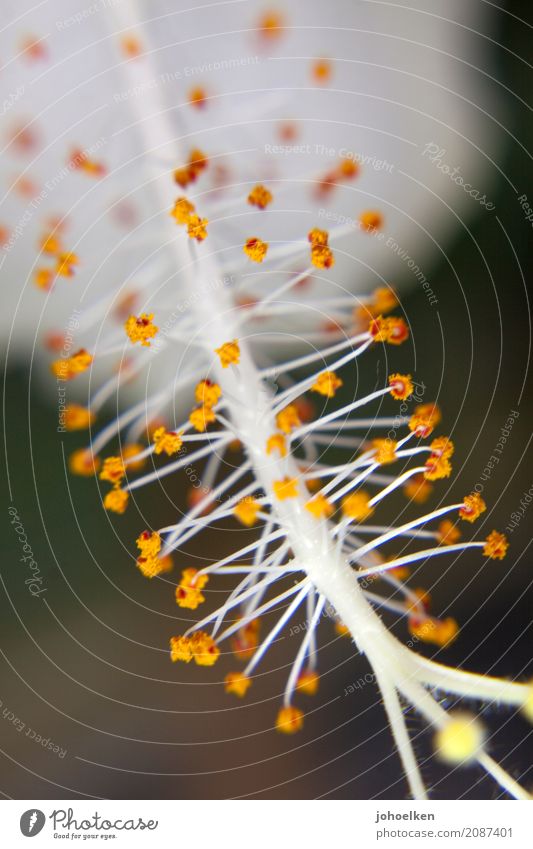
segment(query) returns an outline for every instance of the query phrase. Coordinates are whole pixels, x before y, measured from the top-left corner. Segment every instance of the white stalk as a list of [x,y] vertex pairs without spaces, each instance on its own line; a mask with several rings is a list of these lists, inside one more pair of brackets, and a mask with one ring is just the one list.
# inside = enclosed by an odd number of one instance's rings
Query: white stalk
[[[197,248],[191,245],[185,233],[174,226],[169,216],[167,225],[176,268],[187,291],[199,293],[191,305],[198,330],[197,335],[204,343],[212,375],[221,386],[228,416],[245,449],[256,480],[272,506],[272,517],[282,530],[270,535],[269,540],[285,537],[307,579],[256,610],[258,615],[298,591],[299,596],[288,609],[293,609],[309,582],[325,598],[348,628],[359,652],[367,657],[377,671],[396,742],[415,796],[425,799],[425,790],[413,757],[395,693],[397,689],[437,728],[447,721],[447,715],[418,681],[432,679],[457,693],[464,679],[464,691],[468,691],[469,678],[446,673],[422,663],[389,632],[366,598],[352,567],[339,549],[332,534],[324,532],[325,523],[316,521],[305,507],[306,494],[300,490],[298,497],[278,501],[275,494],[274,482],[286,477],[300,478],[297,460],[290,455],[282,459],[266,453],[266,441],[276,429],[273,395],[265,386],[247,343],[242,341],[239,367],[223,369],[213,349],[239,336],[240,314],[225,286],[210,289],[199,284],[219,279],[221,271],[210,252],[209,238]],[[158,90],[145,84],[157,74],[151,68],[148,50],[140,60],[123,63],[128,87],[150,92],[150,106],[147,110],[148,95],[131,99],[131,106],[136,115],[136,128],[142,136],[146,155],[152,156],[173,150],[176,141]],[[109,14],[116,17],[119,29],[135,31],[141,19],[136,0],[110,7]],[[480,762],[511,795],[523,797],[524,791],[484,753],[480,753]],[[161,210],[172,209],[173,187],[166,173],[160,173],[152,182]],[[503,700],[515,703],[524,697],[525,687],[510,683],[497,694]],[[362,405],[360,400],[322,418],[323,425],[345,415]],[[293,439],[298,439],[322,425],[311,422],[293,433]],[[294,254],[295,245],[274,248],[272,255],[280,258]],[[380,398],[389,392],[389,387],[372,393],[367,400]],[[219,639],[229,636],[241,626],[237,623],[226,630]],[[242,554],[264,544],[264,539],[241,550]],[[366,344],[343,360],[347,361],[364,348]],[[400,558],[397,563],[410,562],[415,558]],[[400,478],[399,485],[411,475],[407,473]],[[392,484],[378,497],[395,488]],[[338,235],[351,228],[338,228]],[[447,551],[459,550],[451,545]]]

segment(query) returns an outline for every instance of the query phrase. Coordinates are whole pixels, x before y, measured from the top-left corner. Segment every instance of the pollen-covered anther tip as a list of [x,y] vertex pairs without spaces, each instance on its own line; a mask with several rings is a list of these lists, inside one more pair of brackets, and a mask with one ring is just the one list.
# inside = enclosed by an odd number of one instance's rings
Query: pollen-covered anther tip
[[102,504],[106,510],[119,514],[123,514],[126,510],[129,500],[129,493],[126,491],[119,488],[115,488],[107,493]]
[[207,407],[212,407],[217,404],[222,394],[221,388],[218,384],[206,379],[199,382],[195,389],[195,399],[198,404]]
[[215,664],[220,654],[220,650],[212,637],[205,632],[201,631],[197,631],[191,637],[191,647],[194,661],[197,665],[204,666],[211,666]]
[[170,649],[172,662],[182,661],[183,662],[188,663],[193,659],[193,655],[191,643],[191,639],[189,637],[181,636],[177,636],[170,639]]
[[201,591],[209,581],[209,576],[204,574],[199,574],[197,569],[189,568],[182,571],[181,580],[175,591],[175,597],[177,605],[181,608],[196,610],[199,605],[205,601],[205,597]]
[[274,433],[267,439],[266,446],[266,451],[267,455],[270,455],[276,451],[280,457],[285,457],[287,453],[287,449],[285,436],[281,433]]
[[325,58],[321,58],[314,61],[312,67],[312,75],[315,81],[320,84],[324,84],[330,80],[332,76],[332,64],[330,60]]
[[91,477],[98,473],[101,463],[100,458],[92,454],[91,449],[78,449],[70,455],[68,463],[70,472],[74,474],[87,477]]
[[281,501],[298,497],[298,482],[296,478],[285,477],[283,479],[274,481],[272,485],[275,497]]
[[448,459],[452,456],[455,450],[455,447],[452,441],[447,437],[443,436],[435,439],[431,442],[430,447],[432,455]]
[[190,238],[200,242],[206,239],[207,235],[207,231],[208,219],[205,219],[195,214],[191,214],[188,219],[187,224],[187,232]]
[[299,731],[303,728],[304,714],[302,710],[293,706],[284,706],[279,711],[276,720],[276,730],[285,734],[293,734]]
[[407,324],[403,318],[395,316],[391,316],[384,318],[380,315],[371,320],[368,333],[375,342],[381,342],[399,346],[409,338],[409,329]]
[[240,698],[244,697],[253,682],[250,677],[241,672],[230,672],[225,676],[224,687],[226,693],[235,695]]
[[139,342],[145,347],[150,347],[150,340],[157,335],[159,328],[153,324],[154,313],[143,313],[138,316],[130,315],[124,325],[126,333],[133,345]]
[[493,530],[486,539],[483,550],[484,555],[492,559],[503,559],[506,555],[509,545],[507,538],[505,535],[495,530]]
[[195,87],[189,91],[188,99],[191,106],[200,109],[204,108],[207,102],[207,97],[205,89],[201,87]]
[[486,504],[485,502],[478,493],[473,493],[464,497],[462,508],[459,509],[459,514],[460,518],[469,522],[473,523],[482,513],[486,511]]
[[273,201],[273,195],[263,184],[257,184],[251,191],[248,196],[247,200],[249,204],[255,206],[260,209],[264,209]]
[[257,500],[252,496],[246,496],[236,504],[233,510],[234,515],[240,523],[247,527],[252,527],[257,521],[258,513],[260,512],[261,506]]
[[328,499],[324,495],[318,494],[306,503],[306,509],[317,519],[330,518],[334,511],[334,507]]
[[167,456],[171,456],[181,450],[183,443],[181,431],[176,433],[167,431],[165,427],[161,426],[154,431],[153,435],[154,449],[154,453],[158,455],[164,452]]
[[440,409],[437,404],[433,403],[418,405],[409,420],[408,425],[410,430],[420,437],[426,438],[432,433],[434,429],[441,421],[441,414]]
[[395,400],[406,400],[413,394],[414,386],[410,375],[394,374],[389,376],[388,380],[390,388],[390,393]]
[[260,32],[263,38],[271,40],[279,38],[282,34],[284,21],[283,17],[279,12],[272,10],[264,13],[260,19],[258,24]]
[[371,210],[365,210],[359,217],[360,228],[368,233],[375,233],[383,227],[383,216],[379,211]]
[[87,370],[93,361],[93,357],[85,349],[81,349],[69,358],[57,360],[52,363],[51,368],[54,375],[60,380],[72,380],[80,374]]
[[182,225],[188,224],[191,215],[195,213],[195,205],[185,197],[178,197],[170,214],[175,220],[177,224]]
[[253,262],[262,263],[268,251],[268,243],[267,243],[256,237],[249,237],[243,247],[244,252]]
[[426,461],[424,476],[427,480],[432,481],[440,480],[448,477],[451,475],[452,467],[448,458],[431,454],[427,462]]
[[333,267],[335,263],[335,259],[332,251],[327,245],[313,244],[311,248],[311,260],[312,264],[319,269],[328,269]]
[[461,537],[461,532],[448,518],[439,524],[437,533],[439,542],[444,545],[452,545],[458,542]]
[[75,274],[75,268],[79,263],[79,258],[74,252],[61,252],[57,258],[56,273],[58,276],[71,277]]
[[459,632],[459,626],[456,620],[450,617],[441,620],[430,616],[421,616],[414,613],[408,618],[408,625],[409,633],[418,640],[426,643],[435,645],[442,648],[450,644],[455,640]]
[[434,739],[435,748],[438,755],[442,760],[451,765],[465,764],[473,761],[481,750],[485,739],[485,731],[481,723],[474,717],[466,713],[455,712],[437,732]]
[[66,406],[64,413],[63,421],[65,428],[69,431],[74,431],[86,429],[95,421],[95,415],[87,408],[78,404],[73,403]]
[[298,678],[296,686],[296,690],[307,695],[314,695],[318,692],[320,676],[315,670],[308,669],[301,672]]
[[215,350],[215,352],[219,357],[221,365],[224,369],[232,365],[237,365],[240,361],[240,349],[238,339],[233,340],[225,343]]
[[374,439],[372,442],[372,447],[375,452],[373,458],[373,460],[381,465],[386,465],[395,462],[397,458],[396,452],[397,446],[397,442],[389,438],[383,438],[381,439]]
[[334,371],[325,371],[318,376],[315,382],[311,387],[311,390],[326,397],[331,398],[335,396],[336,392],[343,384],[342,378],[341,380]]
[[203,432],[207,429],[208,425],[214,423],[216,420],[216,415],[210,406],[205,405],[195,408],[189,415],[189,420],[197,432]]
[[284,434],[289,435],[291,431],[301,425],[301,420],[299,415],[297,406],[293,404],[290,404],[282,410],[276,415],[276,425]]
[[345,497],[342,501],[342,512],[345,517],[359,522],[364,520],[371,516],[375,509],[370,504],[370,497],[365,491],[359,491]]
[[122,480],[125,474],[125,468],[121,457],[115,456],[111,456],[106,458],[105,458],[102,469],[99,476],[100,480],[109,482],[114,485],[118,486]]

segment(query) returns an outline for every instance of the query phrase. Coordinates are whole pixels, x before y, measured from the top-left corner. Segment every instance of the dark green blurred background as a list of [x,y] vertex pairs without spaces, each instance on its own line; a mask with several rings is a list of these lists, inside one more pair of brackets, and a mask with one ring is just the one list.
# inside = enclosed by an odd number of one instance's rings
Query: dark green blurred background
[[[168,663],[168,637],[184,628],[167,581],[145,581],[133,566],[133,540],[147,523],[134,509],[112,520],[101,509],[96,483],[66,476],[63,457],[81,444],[76,433],[64,439],[56,433],[56,410],[25,369],[6,374],[5,395],[6,454],[13,500],[42,573],[46,593],[33,599],[23,581],[28,575],[5,506],[1,576],[5,590],[1,623],[2,776],[0,791],[14,798],[110,797],[115,798],[220,798],[240,796],[270,797],[403,798],[407,791],[374,685],[359,686],[369,669],[347,640],[335,638],[330,622],[323,623],[320,636],[321,690],[310,704],[304,732],[290,739],[271,730],[289,664],[296,651],[287,635],[269,655],[246,701],[237,703],[224,695],[221,680],[236,662],[225,657],[210,671]],[[392,351],[394,370],[410,369],[427,384],[427,399],[438,397],[456,449],[453,479],[438,488],[438,498],[460,498],[478,482],[511,409],[520,411],[501,460],[483,489],[490,511],[485,530],[504,529],[533,480],[530,443],[532,402],[528,371],[531,341],[527,289],[531,271],[531,222],[526,221],[516,196],[526,192],[533,203],[530,158],[516,142],[509,141],[499,164],[507,179],[497,175],[489,190],[496,203],[496,213],[481,212],[468,230],[460,229],[447,257],[430,275],[439,300],[437,315],[419,288],[404,297],[402,305],[413,327],[415,347]],[[508,676],[533,677],[530,531],[532,507],[512,534],[509,558],[480,569],[480,557],[465,555],[450,569],[442,560],[426,568],[422,581],[432,589],[435,613],[455,616],[462,625],[460,638],[438,658],[476,670]],[[475,769],[449,773],[433,760],[430,737],[421,721],[412,713],[408,722],[435,798],[498,796],[498,790]],[[493,709],[484,717],[493,735],[490,750],[514,774],[532,787],[530,730],[522,719]],[[530,56],[531,30],[518,20],[502,15],[499,39],[509,50],[494,48],[493,73],[527,102],[532,84],[514,55]],[[185,479],[177,477],[142,492],[138,502],[143,514],[165,525],[185,503]],[[526,108],[510,97],[510,131],[531,150],[532,127]],[[200,558],[234,547],[234,536],[209,533],[187,550]],[[371,388],[386,368],[381,351],[370,352],[358,379]],[[29,727],[67,752],[62,758],[25,734]],[[510,3],[507,9],[526,18],[530,4]],[[405,640],[405,625],[392,625]],[[26,726],[18,732],[12,713]],[[355,692],[344,694],[357,681]]]

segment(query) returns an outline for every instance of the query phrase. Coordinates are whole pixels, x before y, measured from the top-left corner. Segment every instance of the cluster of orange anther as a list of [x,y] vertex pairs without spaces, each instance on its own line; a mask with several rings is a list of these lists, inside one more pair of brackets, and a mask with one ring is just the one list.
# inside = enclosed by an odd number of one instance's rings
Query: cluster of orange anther
[[286,435],[290,434],[292,430],[300,426],[301,422],[296,405],[290,404],[282,410],[276,415],[276,426]]
[[138,457],[143,450],[143,446],[137,443],[131,443],[124,446],[121,456],[125,466],[127,466],[130,471],[136,471],[142,469],[146,463],[146,457],[140,457],[137,459],[132,459]]
[[39,242],[39,247],[42,253],[51,258],[54,258],[56,263],[54,268],[41,267],[37,268],[34,273],[34,279],[37,287],[46,290],[50,289],[56,277],[70,277],[74,276],[75,268],[79,263],[79,258],[74,252],[64,251],[61,239],[58,233],[52,232],[44,235]]
[[458,542],[461,537],[461,532],[453,522],[448,519],[445,519],[439,524],[437,533],[438,539],[443,545],[452,545]]
[[409,329],[404,319],[400,317],[392,316],[384,318],[381,315],[371,320],[369,327],[369,334],[375,342],[381,342],[399,346],[409,338]]
[[285,436],[281,433],[273,433],[268,439],[266,445],[266,451],[267,455],[271,455],[275,450],[281,458],[287,455],[287,449]]
[[302,670],[297,681],[296,688],[298,691],[308,695],[314,695],[318,692],[319,684],[319,674],[313,669]]
[[204,666],[213,666],[221,653],[212,637],[205,632],[201,631],[197,631],[190,636],[182,636],[172,637],[170,641],[171,659],[174,662],[178,661],[189,662],[193,659],[197,665]]
[[244,697],[252,682],[250,678],[241,672],[229,672],[225,678],[225,692],[228,694],[232,694],[237,696],[240,698]]
[[240,523],[247,527],[252,527],[257,521],[257,516],[261,509],[261,506],[255,497],[250,495],[243,498],[236,504],[233,510],[233,513]]
[[268,11],[263,14],[258,23],[258,27],[263,37],[269,39],[269,40],[278,38],[281,36],[283,29],[283,19],[282,15],[275,11]]
[[424,475],[427,480],[433,481],[449,477],[452,470],[450,459],[454,451],[453,443],[446,437],[440,437],[432,441],[430,446],[431,452],[430,456],[426,462]]
[[396,293],[389,287],[379,287],[374,290],[372,300],[362,306],[358,307],[354,312],[354,319],[358,324],[370,318],[376,318],[385,315],[397,307],[399,303]]
[[418,640],[441,647],[447,646],[454,641],[459,632],[459,627],[455,619],[448,617],[442,620],[429,616],[413,616],[408,617],[408,626],[410,634]]
[[101,465],[100,459],[91,453],[90,449],[79,449],[70,455],[68,463],[71,473],[82,476],[91,477],[98,472]]
[[87,151],[80,149],[74,149],[71,154],[69,159],[69,163],[70,168],[83,172],[89,176],[98,178],[104,176],[106,173],[106,167],[101,163],[91,159]]
[[335,260],[332,252],[328,245],[329,235],[326,231],[315,228],[308,233],[308,239],[311,244],[311,261],[314,266],[320,269],[330,268],[333,267]]
[[208,380],[204,380],[199,383],[195,390],[195,398],[199,405],[190,414],[189,419],[194,428],[199,432],[204,432],[208,426],[216,421],[216,415],[212,408],[216,405],[221,395],[221,389],[219,385]]
[[179,168],[174,171],[174,181],[182,188],[186,188],[190,183],[195,181],[199,176],[207,167],[208,163],[208,159],[202,151],[194,148],[190,153],[188,163],[186,166]]
[[222,393],[220,386],[216,383],[206,379],[199,382],[195,389],[195,400],[200,405],[208,407],[214,407],[218,402]]
[[390,393],[395,400],[406,400],[413,394],[414,386],[410,375],[393,374],[389,376],[388,380],[390,388]]
[[219,357],[221,365],[224,369],[232,365],[237,365],[240,361],[240,349],[238,339],[233,340],[225,343],[215,350],[215,352]]
[[127,507],[129,500],[129,493],[125,490],[121,489],[117,486],[105,495],[103,503],[104,508],[109,511],[119,514],[123,514]]
[[68,358],[53,361],[51,368],[53,373],[58,380],[71,380],[88,369],[93,361],[93,357],[85,349],[81,349]]
[[188,99],[191,106],[201,109],[201,108],[205,107],[207,101],[207,97],[205,89],[201,87],[196,87],[191,89],[188,96]]
[[325,173],[318,183],[317,194],[320,196],[326,195],[340,183],[343,181],[353,179],[358,176],[360,169],[358,162],[353,158],[342,158],[335,168]]
[[248,203],[260,209],[264,209],[273,201],[273,195],[263,184],[257,184],[250,192],[247,199]]
[[282,479],[274,481],[272,485],[275,497],[281,501],[298,497],[298,479],[286,477]]
[[208,219],[202,218],[195,214],[191,214],[188,219],[187,224],[187,232],[190,238],[200,242],[206,239],[207,235],[207,231]]
[[312,75],[315,81],[320,84],[325,84],[332,77],[332,64],[330,60],[323,58],[314,61],[312,68]]
[[408,425],[410,430],[415,432],[417,436],[425,438],[432,434],[434,428],[441,422],[441,413],[437,404],[433,403],[418,405],[410,418]]
[[372,442],[372,447],[374,450],[373,460],[382,465],[393,463],[397,458],[396,451],[397,447],[397,443],[393,440],[389,438],[385,438],[381,439],[374,439]]
[[160,426],[153,432],[154,452],[158,455],[164,452],[168,457],[180,451],[183,443],[182,436],[182,432],[175,432],[167,431],[164,426]]
[[205,601],[205,597],[201,592],[209,580],[209,576],[205,574],[199,574],[197,569],[189,568],[182,571],[181,579],[179,584],[176,588],[175,594],[176,602],[179,607],[194,610]]
[[122,51],[127,59],[134,59],[139,57],[142,51],[142,46],[138,37],[132,34],[128,34],[122,38],[120,43]]
[[140,342],[142,346],[150,347],[150,341],[158,332],[159,328],[153,324],[154,313],[142,313],[140,316],[130,315],[124,325],[127,336],[133,344]]
[[125,474],[124,464],[121,457],[113,456],[105,458],[102,469],[99,476],[102,481],[107,481],[115,485],[119,485]]
[[189,420],[197,432],[204,432],[208,426],[216,421],[216,415],[212,408],[208,405],[202,405],[192,410],[189,416]]
[[329,518],[334,513],[334,508],[330,501],[323,495],[318,494],[306,503],[306,509],[317,519]]
[[89,409],[78,404],[73,403],[66,406],[63,419],[64,426],[69,431],[83,430],[89,427],[95,419],[95,415]]
[[161,558],[158,556],[162,546],[160,534],[156,532],[145,531],[141,533],[136,542],[141,555],[136,559],[137,566],[141,572],[145,577],[152,578],[164,572],[169,571],[172,567],[170,557]]
[[486,511],[486,505],[484,501],[478,493],[473,493],[464,497],[462,506],[459,510],[459,515],[462,519],[473,523],[482,513]]
[[369,517],[374,512],[374,508],[370,504],[370,498],[368,494],[362,490],[345,497],[342,501],[342,511],[345,517],[352,519],[358,522],[363,521]]
[[326,397],[331,398],[335,396],[337,390],[343,385],[343,381],[338,377],[334,371],[326,371],[321,373],[311,387],[311,390]]
[[495,530],[490,533],[485,542],[483,550],[484,555],[492,559],[503,559],[508,551],[509,544],[505,535]]
[[182,225],[188,224],[191,215],[195,213],[195,205],[184,196],[180,196],[175,201],[174,206],[170,214],[175,220],[177,224]]
[[268,243],[267,243],[256,237],[250,237],[246,242],[243,248],[244,253],[254,262],[259,263],[263,262],[268,250]]
[[377,232],[383,225],[383,216],[379,211],[369,210],[362,213],[359,218],[359,222],[361,229],[369,233]]
[[231,641],[232,650],[236,658],[245,661],[254,655],[259,643],[260,624],[260,619],[252,619],[241,627]]
[[286,734],[292,734],[297,732],[302,729],[303,725],[304,713],[299,709],[293,706],[287,706],[281,708],[278,713],[276,721],[276,729],[280,732]]

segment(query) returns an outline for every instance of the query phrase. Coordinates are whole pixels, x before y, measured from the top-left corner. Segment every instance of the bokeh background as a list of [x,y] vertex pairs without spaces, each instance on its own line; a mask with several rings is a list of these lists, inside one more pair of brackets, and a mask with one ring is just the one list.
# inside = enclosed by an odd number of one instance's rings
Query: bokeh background
[[[223,694],[222,678],[236,663],[225,656],[209,671],[168,663],[168,637],[184,628],[174,603],[171,578],[146,581],[134,567],[132,545],[144,516],[157,517],[157,526],[169,523],[186,505],[186,479],[177,476],[140,493],[137,508],[113,520],[101,508],[97,482],[67,475],[66,456],[81,444],[79,434],[58,434],[53,382],[47,377],[45,355],[32,350],[39,322],[15,317],[16,300],[26,284],[15,268],[2,267],[2,292],[6,294],[4,399],[5,527],[3,532],[1,644],[1,793],[11,798],[405,798],[407,789],[369,669],[347,640],[337,637],[330,621],[322,622],[319,637],[320,694],[308,703],[305,729],[292,739],[277,734],[272,726],[297,638],[284,634],[262,665],[247,700],[236,703]],[[409,252],[425,271],[439,302],[434,309],[405,264],[398,263],[388,281],[402,290],[402,306],[413,328],[413,344],[394,352],[394,370],[410,370],[427,385],[427,400],[438,397],[457,450],[453,476],[439,489],[438,498],[460,498],[482,479],[489,508],[485,528],[504,530],[532,485],[529,284],[531,269],[531,226],[518,198],[525,193],[533,206],[530,115],[531,27],[526,3],[488,4],[475,0],[477,34],[457,25],[457,51],[469,50],[483,84],[483,98],[492,110],[488,119],[467,105],[476,134],[486,123],[486,146],[470,145],[467,159],[447,157],[466,174],[471,161],[478,187],[496,206],[489,212],[439,174],[444,201],[437,200],[422,223],[432,235],[433,214],[439,249],[428,253],[424,238],[415,232]],[[435,613],[454,616],[462,624],[459,639],[443,652],[421,645],[417,650],[456,666],[511,677],[533,677],[530,531],[533,507],[529,507],[510,535],[511,549],[507,559],[481,568],[479,557],[465,553],[453,565],[429,564],[420,580],[432,591]],[[497,798],[499,790],[475,768],[449,772],[435,760],[426,726],[411,712],[408,723],[434,798]],[[533,787],[531,731],[522,717],[492,708],[483,715],[491,734],[490,751],[514,775]],[[28,591],[20,547],[6,509],[14,504],[40,569],[45,593],[35,599]],[[225,531],[207,531],[182,556],[204,562],[235,547],[235,526],[229,523]],[[372,388],[388,367],[380,350],[370,352],[358,374],[361,390]],[[501,459],[486,480],[481,477],[510,413],[519,411]],[[410,14],[396,3],[372,4],[376,25],[386,32],[390,6],[401,17]],[[450,88],[461,91],[461,73],[470,71],[454,62]],[[60,748],[56,754],[26,734],[28,728]],[[389,620],[399,638],[408,639],[404,623]],[[449,26],[436,18],[432,23],[434,34]],[[9,328],[20,337],[7,347]],[[429,11],[429,4],[419,3],[418,16]],[[420,145],[437,139],[420,136]],[[239,531],[243,546],[249,532]]]

